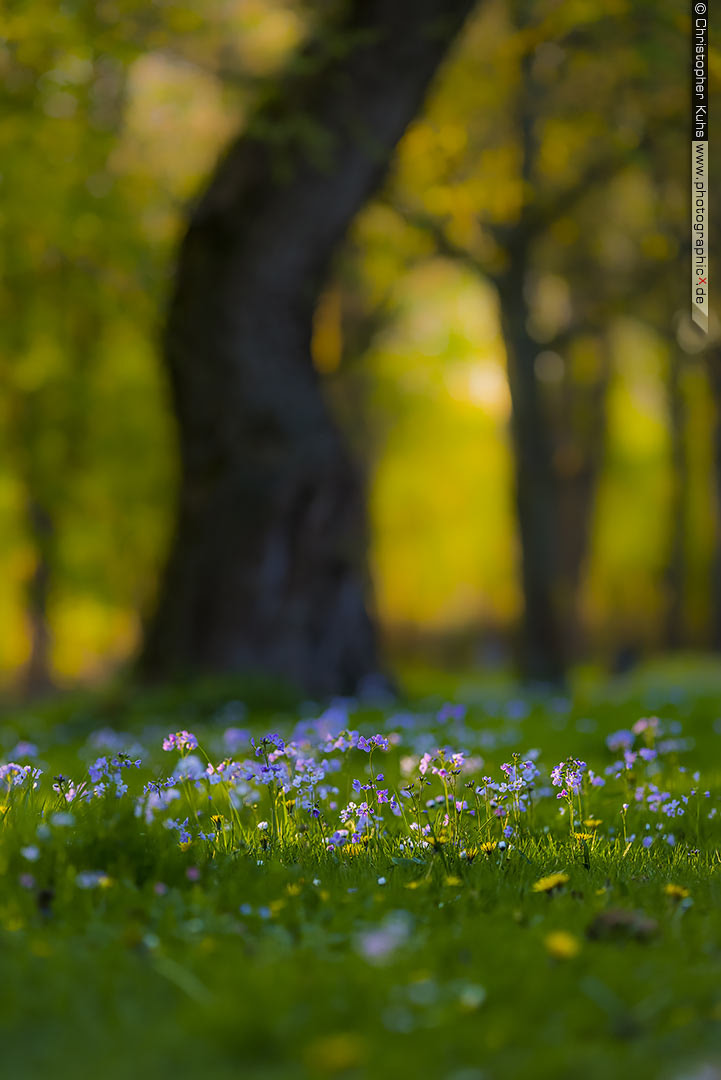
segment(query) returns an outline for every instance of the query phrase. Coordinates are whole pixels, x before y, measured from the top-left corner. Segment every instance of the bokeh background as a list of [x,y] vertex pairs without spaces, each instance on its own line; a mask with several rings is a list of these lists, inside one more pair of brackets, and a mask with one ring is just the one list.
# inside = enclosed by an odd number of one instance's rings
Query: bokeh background
[[[721,490],[721,377],[716,291],[709,339],[698,337],[689,322],[689,17],[678,2],[488,2],[477,4],[437,73],[426,102],[403,136],[383,185],[352,224],[315,310],[312,355],[332,408],[367,477],[372,581],[386,655],[397,669],[406,664],[510,668],[517,659],[525,602],[514,483],[519,449],[512,436],[507,358],[509,318],[527,338],[556,497],[546,512],[559,523],[553,595],[561,613],[567,662],[621,670],[643,656],[675,650],[713,651],[721,645],[719,494]],[[37,1],[5,4],[0,24],[0,686],[5,693],[104,680],[133,661],[153,606],[171,533],[178,488],[176,430],[160,342],[178,245],[192,204],[229,141],[243,131],[263,95],[307,38],[318,33],[333,4],[272,0],[100,0],[96,3]],[[711,35],[711,178],[718,173],[721,141],[713,142],[721,53]],[[502,275],[520,247],[523,251],[522,283],[504,323]],[[721,245],[712,180],[712,234]]]

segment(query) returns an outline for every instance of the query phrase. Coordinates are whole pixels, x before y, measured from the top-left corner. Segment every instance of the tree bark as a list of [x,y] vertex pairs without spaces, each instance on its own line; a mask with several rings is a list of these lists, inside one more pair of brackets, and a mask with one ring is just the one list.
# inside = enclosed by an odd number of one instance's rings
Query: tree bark
[[552,443],[535,370],[535,358],[540,348],[527,331],[529,313],[523,292],[528,270],[526,246],[521,241],[514,247],[507,273],[498,282],[502,329],[507,351],[508,379],[512,405],[511,432],[514,454],[517,514],[521,549],[521,567],[524,602],[521,666],[524,675],[532,681],[555,685],[564,683],[566,664],[562,623],[559,570],[558,493],[554,472]]
[[684,615],[686,552],[686,545],[688,525],[688,469],[685,440],[686,428],[686,414],[681,378],[682,354],[672,352],[669,358],[669,368],[667,389],[667,404],[670,440],[671,498],[669,513],[669,544],[664,576],[667,602],[663,645],[670,650],[678,650],[684,646]]
[[328,409],[310,354],[313,311],[331,260],[351,221],[381,182],[396,143],[419,108],[433,74],[474,3],[469,0],[353,0],[341,6],[341,18],[313,41],[289,77],[228,151],[193,214],[182,243],[164,346],[179,431],[181,468],[180,501],[174,541],[140,662],[146,674],[157,677],[202,670],[266,672],[313,694],[353,692],[379,669],[375,630],[369,607],[364,484]]

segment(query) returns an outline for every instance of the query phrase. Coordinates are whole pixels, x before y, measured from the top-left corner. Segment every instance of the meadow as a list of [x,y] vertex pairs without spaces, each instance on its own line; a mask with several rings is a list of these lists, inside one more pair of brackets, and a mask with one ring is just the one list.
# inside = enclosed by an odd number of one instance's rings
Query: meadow
[[583,687],[567,697],[533,696],[506,686],[447,680],[448,700],[432,696],[420,681],[403,703],[247,707],[222,686],[139,694],[127,689],[4,714],[2,727],[0,881],[0,1032],[5,1076],[184,1076],[281,1078],[418,1076],[446,1080],[617,1075],[675,1080],[717,1077],[721,1068],[721,758],[721,681],[713,670]]

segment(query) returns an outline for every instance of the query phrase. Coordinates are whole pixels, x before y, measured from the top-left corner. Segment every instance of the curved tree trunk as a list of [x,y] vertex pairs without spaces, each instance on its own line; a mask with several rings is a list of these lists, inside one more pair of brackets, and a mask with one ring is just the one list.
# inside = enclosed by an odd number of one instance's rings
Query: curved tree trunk
[[394,146],[420,106],[427,86],[474,0],[352,0],[342,6],[343,18],[307,49],[298,67],[220,164],[192,218],[181,247],[176,283],[168,318],[165,349],[179,429],[181,461],[180,504],[175,538],[141,661],[145,674],[166,676],[189,670],[262,671],[282,678],[311,693],[351,692],[378,670],[375,631],[369,609],[364,485],[328,410],[310,354],[313,311],[332,256],[354,216],[381,182]]

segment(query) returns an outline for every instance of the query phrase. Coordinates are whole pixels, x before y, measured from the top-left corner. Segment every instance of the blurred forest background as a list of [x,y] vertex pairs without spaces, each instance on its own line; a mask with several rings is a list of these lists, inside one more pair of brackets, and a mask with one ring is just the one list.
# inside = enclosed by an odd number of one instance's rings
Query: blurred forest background
[[[618,670],[652,651],[721,649],[721,348],[716,317],[707,341],[697,336],[689,320],[689,16],[675,0],[484,0],[449,4],[458,23],[424,77],[431,86],[346,231],[314,299],[311,352],[314,371],[367,492],[368,566],[385,661],[502,667],[518,664],[532,678],[559,680],[567,666],[592,661]],[[0,687],[37,689],[103,679],[136,657],[160,595],[181,481],[174,398],[161,354],[180,240],[226,147],[249,136],[289,152],[290,171],[276,180],[291,221],[298,156],[326,177],[334,171],[311,117],[294,106],[312,68],[321,85],[326,66],[342,68],[355,47],[375,49],[373,34],[343,37],[346,4],[293,0],[99,0],[8,2],[0,16],[0,563]],[[721,48],[711,37],[711,116],[721,80]],[[711,179],[721,172],[721,144],[711,123]],[[712,200],[712,240],[721,251],[717,200]],[[396,5],[431,18],[433,3]],[[197,364],[212,363],[198,344]],[[176,666],[194,665],[187,649]]]

